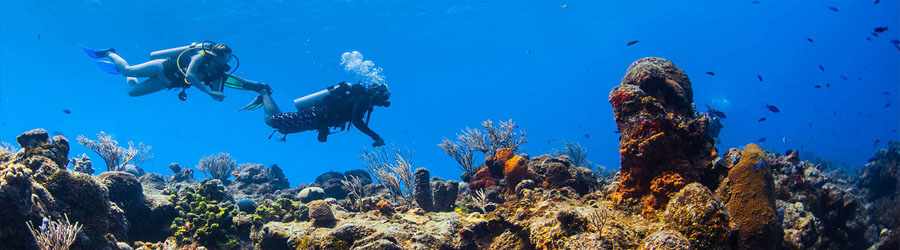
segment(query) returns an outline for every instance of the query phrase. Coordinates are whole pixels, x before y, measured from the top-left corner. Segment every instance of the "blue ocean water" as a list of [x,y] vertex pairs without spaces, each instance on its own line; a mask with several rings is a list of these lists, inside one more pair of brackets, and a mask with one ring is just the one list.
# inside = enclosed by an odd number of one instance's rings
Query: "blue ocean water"
[[[801,149],[803,158],[814,155],[854,167],[863,164],[876,148],[898,138],[900,123],[900,50],[889,41],[900,38],[900,6],[895,0],[871,1],[688,1],[299,1],[265,0],[187,1],[36,0],[5,2],[0,31],[0,140],[12,143],[19,133],[38,126],[73,138],[105,131],[122,141],[132,140],[152,145],[155,158],[141,167],[166,174],[169,161],[194,166],[202,156],[228,151],[240,162],[276,163],[284,168],[293,185],[310,181],[323,171],[365,168],[358,154],[369,148],[372,140],[355,130],[330,137],[328,143],[318,143],[313,132],[289,136],[286,142],[266,138],[271,130],[262,121],[262,112],[238,112],[238,108],[254,97],[253,93],[227,90],[225,102],[217,102],[195,90],[189,90],[189,101],[178,101],[175,90],[141,97],[128,97],[124,78],[101,73],[80,51],[80,46],[114,47],[132,63],[142,62],[150,51],[183,45],[193,41],[211,40],[229,43],[242,62],[237,75],[270,83],[283,110],[290,110],[290,100],[338,82],[362,80],[340,66],[341,53],[357,50],[380,67],[393,92],[391,108],[376,109],[371,125],[390,144],[413,151],[415,164],[432,169],[432,175],[456,179],[459,167],[436,146],[444,136],[452,138],[460,129],[477,126],[484,119],[514,119],[529,135],[523,151],[535,155],[550,152],[567,141],[579,142],[589,150],[589,160],[615,170],[618,164],[618,138],[607,94],[618,83],[629,63],[644,56],[661,56],[672,60],[692,77],[698,110],[705,111],[708,103],[727,113],[718,149],[722,150],[767,138],[761,145],[770,151]],[[72,155],[84,152],[100,160],[81,145],[73,145]],[[890,28],[876,37],[870,34],[880,25]],[[765,105],[776,105],[782,112],[770,113]]]

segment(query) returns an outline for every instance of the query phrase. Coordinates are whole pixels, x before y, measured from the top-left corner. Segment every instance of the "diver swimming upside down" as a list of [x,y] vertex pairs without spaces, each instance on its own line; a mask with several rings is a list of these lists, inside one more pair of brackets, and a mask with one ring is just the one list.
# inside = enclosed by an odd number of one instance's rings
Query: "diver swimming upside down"
[[332,128],[348,129],[349,123],[374,140],[373,146],[377,147],[384,145],[383,139],[368,126],[368,124],[375,106],[390,107],[390,93],[386,85],[380,84],[365,85],[361,84],[350,84],[343,82],[314,93],[294,100],[297,112],[281,112],[271,97],[272,91],[267,85],[248,87],[246,89],[254,89],[260,94],[255,100],[243,108],[243,110],[252,110],[263,107],[265,114],[264,120],[267,125],[275,129],[273,133],[277,132],[284,135],[283,141],[288,134],[316,130],[319,142],[326,142]]

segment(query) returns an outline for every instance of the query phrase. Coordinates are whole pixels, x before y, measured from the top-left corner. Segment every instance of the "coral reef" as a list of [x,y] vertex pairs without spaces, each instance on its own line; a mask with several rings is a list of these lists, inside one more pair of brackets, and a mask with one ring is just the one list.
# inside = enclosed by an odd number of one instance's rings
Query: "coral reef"
[[698,183],[690,183],[673,196],[666,207],[662,217],[664,222],[672,229],[680,233],[681,237],[691,241],[690,245],[695,249],[722,249],[726,248],[730,229],[728,224],[729,218],[724,204],[716,198],[710,190],[704,186]]
[[210,179],[216,179],[224,183],[229,183],[229,178],[237,166],[237,162],[233,159],[229,153],[223,152],[207,156],[201,159],[197,165],[197,169],[204,172]]
[[193,170],[189,168],[184,168],[178,163],[169,163],[168,168],[173,172],[173,176],[170,178],[170,182],[194,182]]
[[237,229],[233,222],[233,218],[236,214],[235,207],[230,196],[226,191],[219,179],[210,179],[196,185],[185,187],[179,191],[171,198],[179,214],[171,225],[174,237],[179,245],[186,245],[194,243],[213,249],[236,249],[239,244]]
[[430,176],[430,172],[424,168],[420,168],[415,171],[415,178],[414,191],[413,198],[416,204],[421,208],[426,211],[434,211],[434,207],[433,192],[431,187]]
[[719,187],[717,191],[728,211],[729,217],[729,223],[736,232],[737,244],[739,249],[774,249],[779,246],[779,242],[782,238],[781,223],[778,219],[776,209],[773,177],[769,167],[765,161],[765,153],[756,144],[747,144],[738,157],[735,151],[729,152],[728,159],[740,159],[729,166],[728,174]]
[[[464,171],[460,182],[432,177],[430,170],[414,165],[410,155],[399,150],[378,149],[362,155],[368,170],[323,173],[312,183],[291,187],[278,165],[239,164],[224,153],[205,158],[197,166],[212,178],[195,183],[192,169],[171,163],[172,178],[144,171],[135,162],[134,147],[124,148],[103,132],[96,141],[83,140],[105,160],[110,170],[93,177],[90,159],[83,155],[69,159],[69,141],[61,136],[50,137],[44,129],[31,130],[17,137],[20,149],[0,148],[0,249],[35,249],[48,244],[45,236],[51,235],[73,249],[448,249],[900,249],[900,173],[900,143],[892,142],[876,153],[855,178],[826,163],[802,160],[798,151],[771,153],[753,144],[718,155],[713,142],[719,128],[716,119],[693,111],[691,84],[680,70],[666,59],[646,58],[634,62],[621,84],[609,95],[621,134],[622,169],[612,177],[592,171],[585,148],[569,143],[563,150],[533,157],[519,151],[526,139],[513,122],[485,122],[480,129],[465,129],[455,141],[445,140],[440,146]],[[484,156],[476,165],[475,151]]]
[[90,139],[82,135],[77,137],[77,141],[84,146],[92,150],[104,160],[108,171],[124,171],[127,164],[138,164],[152,158],[151,147],[142,143],[135,144],[131,141],[128,142],[128,148],[120,147],[118,141],[113,138],[113,136],[102,131],[97,134],[97,140]]
[[233,172],[234,180],[228,184],[228,188],[235,198],[252,197],[256,197],[264,195],[272,194],[279,190],[288,189],[289,183],[282,170],[278,165],[274,165],[267,167],[261,164],[242,164]]
[[640,59],[631,64],[619,86],[612,90],[609,96],[609,101],[612,105],[618,130],[621,134],[619,142],[619,149],[621,157],[621,168],[618,179],[619,185],[612,197],[619,202],[629,199],[641,199],[646,215],[666,205],[670,196],[689,183],[698,182],[713,188],[718,180],[707,176],[719,176],[713,169],[712,161],[716,155],[714,138],[718,135],[710,132],[711,119],[706,115],[699,115],[693,108],[692,85],[686,74],[669,60],[650,57]]

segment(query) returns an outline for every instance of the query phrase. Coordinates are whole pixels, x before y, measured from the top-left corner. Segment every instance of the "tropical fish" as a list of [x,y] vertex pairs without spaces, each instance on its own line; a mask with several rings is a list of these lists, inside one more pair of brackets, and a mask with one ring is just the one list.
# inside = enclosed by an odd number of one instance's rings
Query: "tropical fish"
[[763,122],[767,120],[767,119],[766,117],[762,117],[758,119],[757,122]]
[[711,115],[715,117],[722,118],[722,119],[727,118],[727,115],[723,112],[709,105],[706,105],[707,109],[707,112]]
[[715,76],[716,74],[715,72],[709,71],[704,73],[710,76]]
[[638,44],[641,41],[637,40],[633,40],[626,43],[626,45],[630,47],[631,46]]
[[775,113],[779,113],[780,111],[780,109],[776,106],[768,104],[767,106],[766,104],[766,108],[771,112]]
[[763,78],[761,74],[757,74],[757,79],[761,82],[763,82]]
[[828,6],[828,9],[834,12],[838,12],[841,10],[837,7],[833,6]]

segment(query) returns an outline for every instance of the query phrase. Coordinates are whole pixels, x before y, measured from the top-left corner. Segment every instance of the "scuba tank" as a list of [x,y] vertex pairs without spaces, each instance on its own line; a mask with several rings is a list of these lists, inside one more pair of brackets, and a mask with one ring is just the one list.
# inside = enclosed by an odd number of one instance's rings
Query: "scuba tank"
[[295,107],[298,111],[306,109],[319,104],[323,102],[325,98],[332,94],[333,91],[340,88],[344,83],[334,85],[308,95],[302,97],[296,98],[293,102]]

